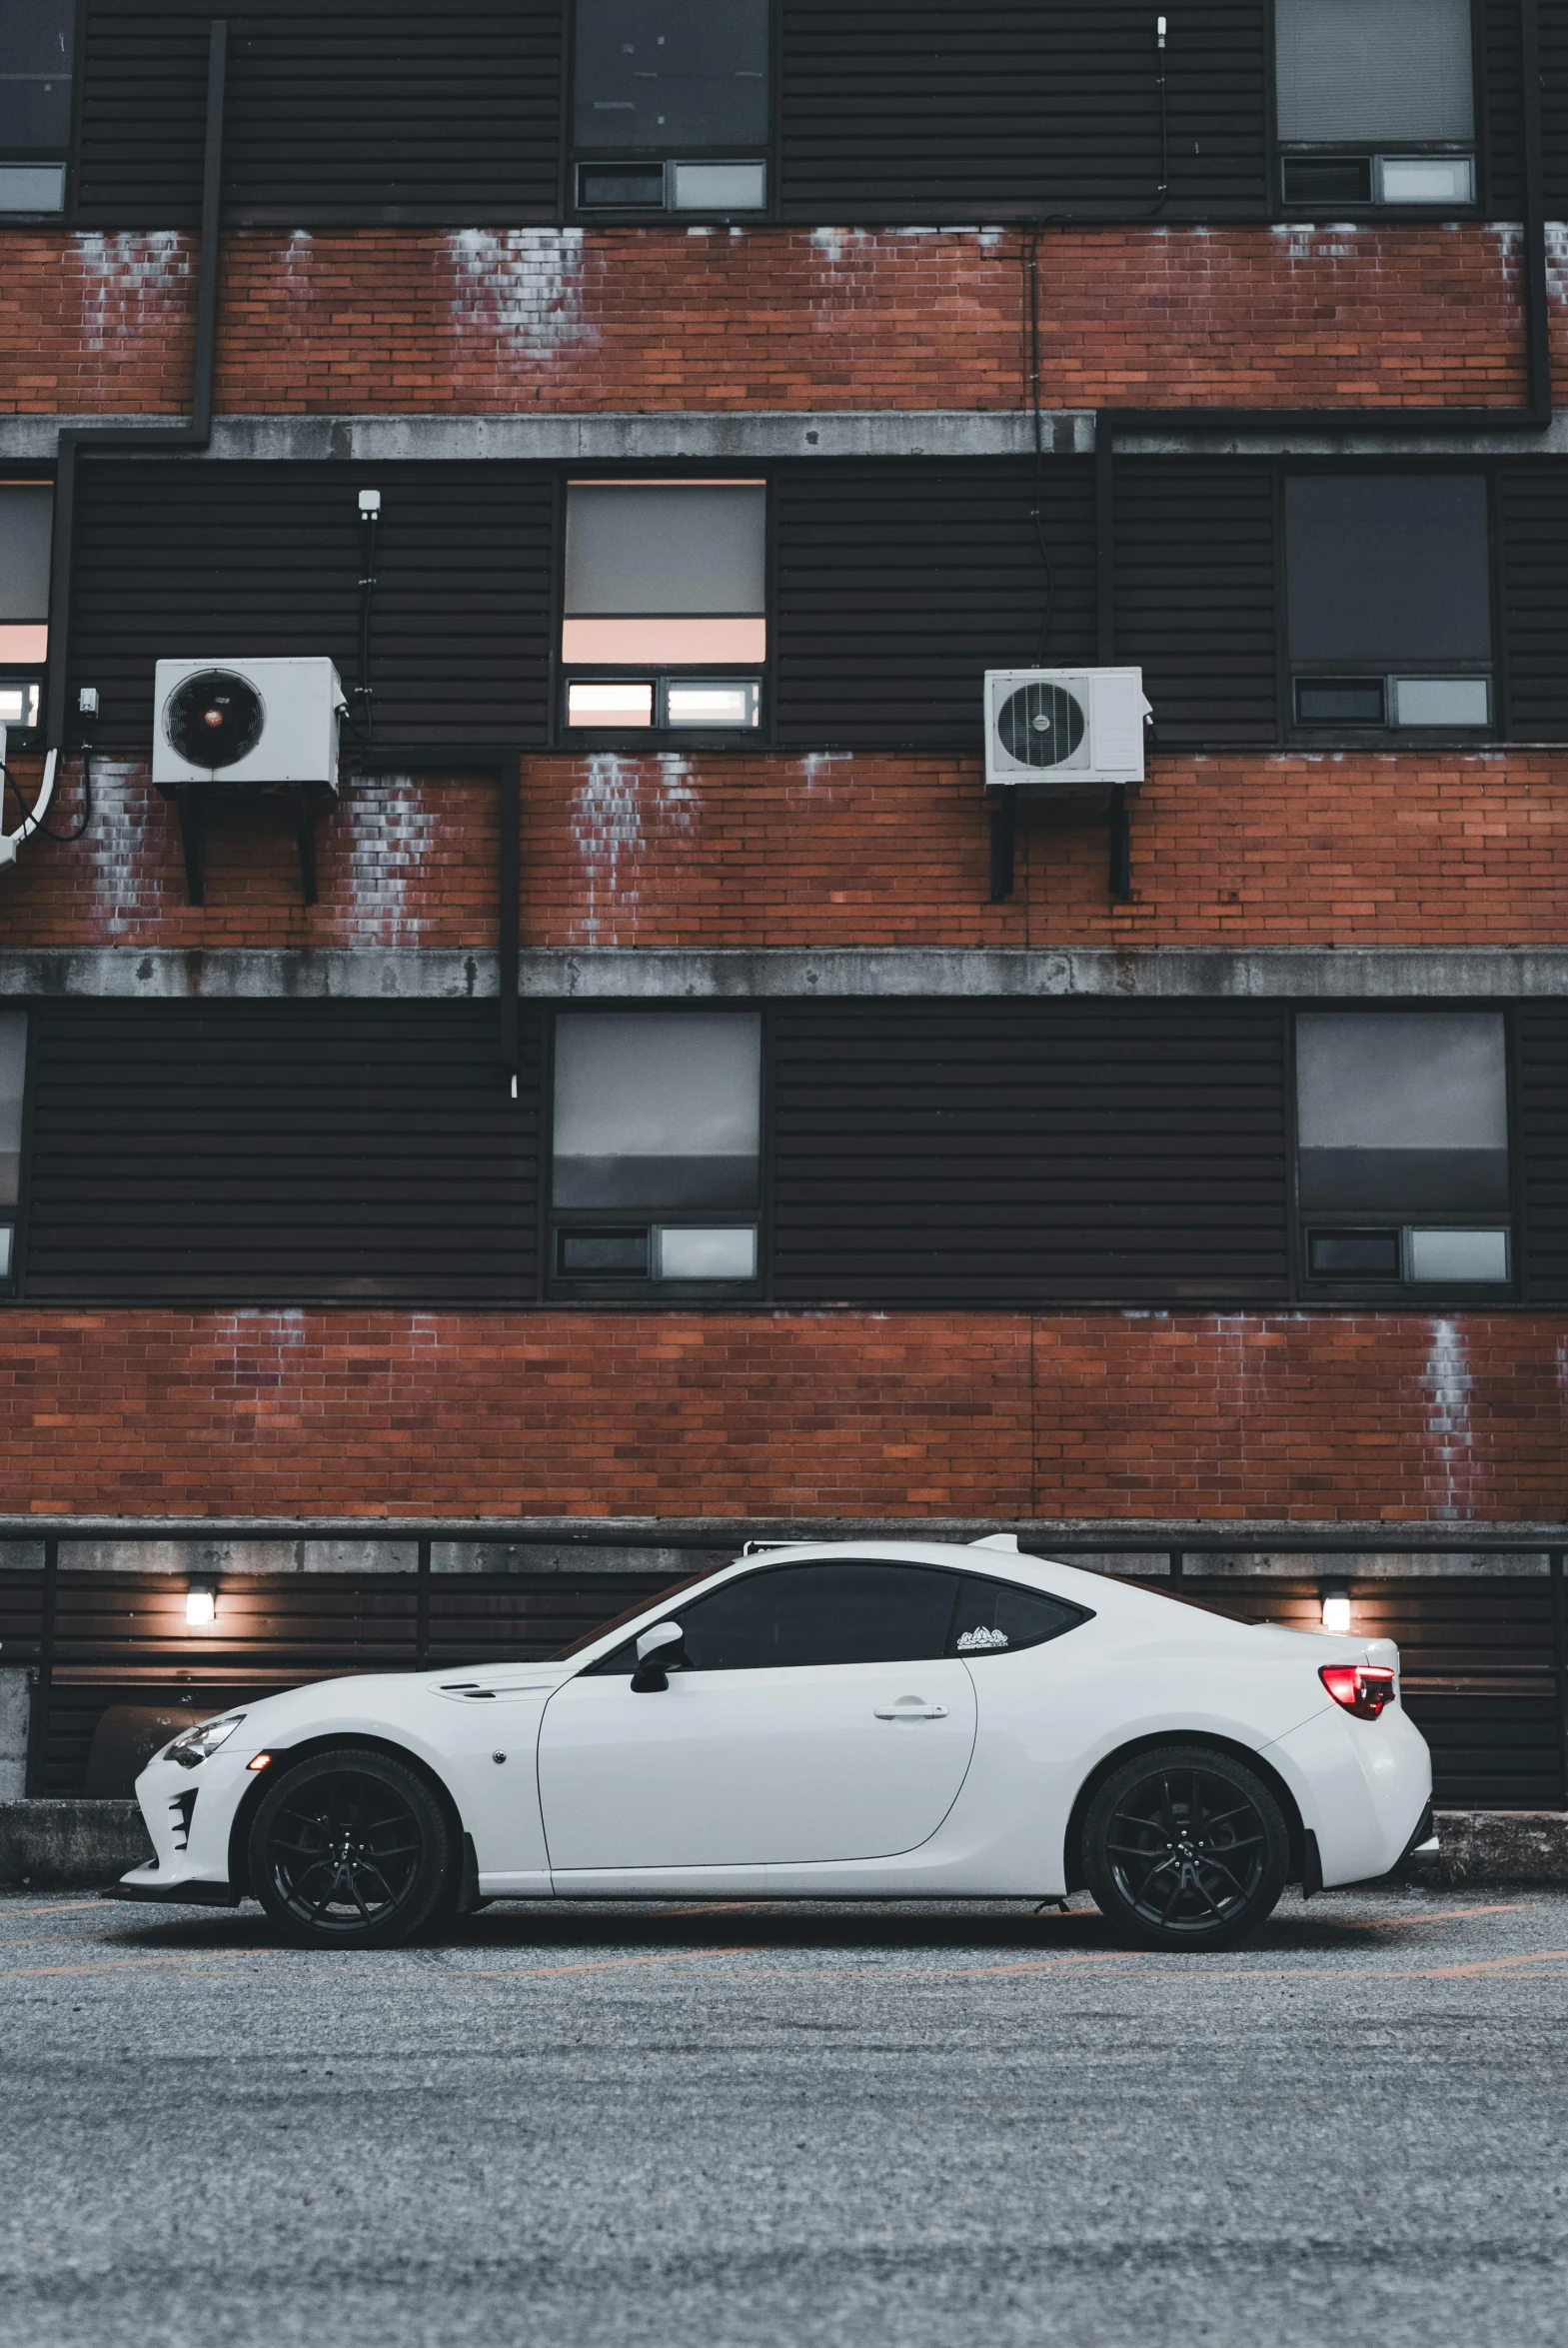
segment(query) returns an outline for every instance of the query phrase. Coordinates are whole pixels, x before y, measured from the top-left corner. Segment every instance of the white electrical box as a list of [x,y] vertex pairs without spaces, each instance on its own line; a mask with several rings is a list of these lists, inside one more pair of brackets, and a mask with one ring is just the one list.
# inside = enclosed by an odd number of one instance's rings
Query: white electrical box
[[156,664],[153,782],[157,785],[255,786],[285,784],[337,785],[339,724],[345,696],[333,662],[324,656],[295,658],[163,660]]
[[1140,668],[1101,668],[1070,670],[1016,670],[985,673],[985,780],[988,787],[1042,788],[1142,782],[1144,774],[1144,725],[1152,710],[1143,694]]

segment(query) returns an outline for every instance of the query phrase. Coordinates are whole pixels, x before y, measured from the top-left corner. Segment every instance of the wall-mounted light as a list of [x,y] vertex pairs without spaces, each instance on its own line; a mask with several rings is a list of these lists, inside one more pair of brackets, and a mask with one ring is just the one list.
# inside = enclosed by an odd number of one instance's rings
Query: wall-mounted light
[[1348,1587],[1343,1584],[1324,1585],[1321,1596],[1321,1626],[1324,1632],[1341,1635],[1349,1633],[1351,1626],[1351,1599]]
[[193,1628],[210,1626],[216,1621],[216,1588],[210,1583],[191,1582],[186,1590],[185,1617],[187,1626]]

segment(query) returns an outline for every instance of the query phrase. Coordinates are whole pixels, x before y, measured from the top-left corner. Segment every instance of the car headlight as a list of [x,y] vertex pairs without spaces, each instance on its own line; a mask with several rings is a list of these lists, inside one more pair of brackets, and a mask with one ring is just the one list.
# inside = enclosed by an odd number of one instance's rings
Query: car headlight
[[164,1750],[162,1758],[176,1761],[185,1768],[195,1768],[213,1753],[234,1733],[245,1717],[244,1712],[236,1712],[203,1722],[182,1733]]

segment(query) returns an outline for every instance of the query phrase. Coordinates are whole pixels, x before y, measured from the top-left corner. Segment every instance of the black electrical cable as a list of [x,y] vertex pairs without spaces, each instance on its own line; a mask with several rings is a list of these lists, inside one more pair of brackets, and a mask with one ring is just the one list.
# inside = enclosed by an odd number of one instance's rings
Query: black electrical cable
[[84,836],[92,819],[93,807],[91,768],[91,753],[84,747],[82,751],[83,783],[83,807],[81,817],[75,828],[67,832],[56,832],[45,822],[33,822],[32,814],[8,765],[0,769],[0,806],[3,806],[3,791],[9,788],[24,819],[31,827],[27,837],[41,836],[63,845],[72,844]]
[[374,741],[375,728],[374,689],[371,682],[371,634],[373,599],[377,584],[376,557],[379,508],[363,508],[362,519],[365,529],[362,575],[359,582],[361,592],[359,665],[361,678],[354,694],[363,706],[364,729],[355,728],[356,736],[368,748]]

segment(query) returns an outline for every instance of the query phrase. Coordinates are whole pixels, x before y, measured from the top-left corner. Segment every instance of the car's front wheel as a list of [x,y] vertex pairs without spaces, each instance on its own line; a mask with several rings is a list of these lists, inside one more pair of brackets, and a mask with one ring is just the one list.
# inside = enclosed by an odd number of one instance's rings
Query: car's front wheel
[[368,1747],[327,1751],[299,1761],[268,1788],[252,1821],[248,1849],[250,1885],[275,1924],[294,1941],[316,1946],[394,1946],[412,1940],[441,1909],[455,1876],[454,1834],[441,1804],[423,1777],[391,1755]]
[[1173,1744],[1140,1751],[1115,1770],[1095,1792],[1084,1820],[1083,1860],[1090,1890],[1116,1937],[1132,1947],[1200,1950],[1230,1946],[1252,1933],[1270,1915],[1284,1887],[1289,1863],[1289,1834],[1277,1800],[1261,1777],[1227,1752],[1199,1745]]

